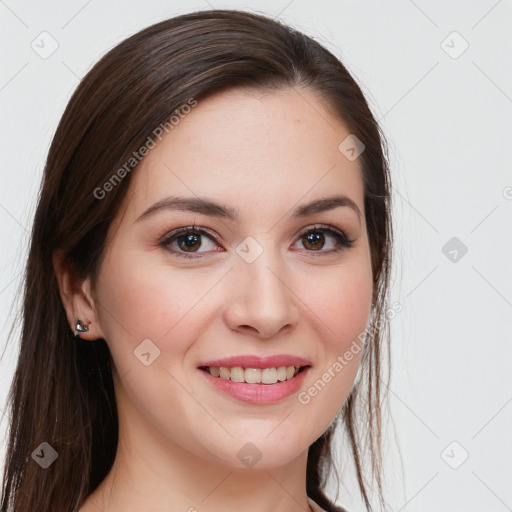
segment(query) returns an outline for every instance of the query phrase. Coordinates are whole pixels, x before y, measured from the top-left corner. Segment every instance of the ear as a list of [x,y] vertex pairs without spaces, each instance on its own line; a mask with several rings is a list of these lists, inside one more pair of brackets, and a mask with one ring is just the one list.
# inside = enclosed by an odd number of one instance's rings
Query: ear
[[57,279],[61,298],[71,330],[74,332],[77,320],[81,321],[83,325],[88,327],[88,331],[78,334],[82,339],[93,340],[104,337],[99,321],[96,305],[91,293],[91,287],[90,278],[82,279],[78,278],[72,271],[68,262],[64,258],[61,251],[57,250],[53,254],[52,258],[54,271]]

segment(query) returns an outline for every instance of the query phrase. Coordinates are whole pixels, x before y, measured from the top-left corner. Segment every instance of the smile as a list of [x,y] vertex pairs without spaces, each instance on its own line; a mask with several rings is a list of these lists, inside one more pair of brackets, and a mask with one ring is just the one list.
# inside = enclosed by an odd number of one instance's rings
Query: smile
[[[275,403],[290,397],[299,391],[310,372],[311,365],[301,367],[297,366],[255,368],[211,366],[202,366],[198,368],[199,373],[205,378],[208,384],[225,396],[229,396],[236,401],[262,405]],[[279,380],[278,376],[284,378],[284,380]]]
[[286,366],[262,368],[246,368],[238,366],[234,367],[201,367],[200,369],[207,372],[214,377],[239,383],[258,384],[265,384],[270,385],[293,379],[299,373],[304,370],[306,366],[291,366]]

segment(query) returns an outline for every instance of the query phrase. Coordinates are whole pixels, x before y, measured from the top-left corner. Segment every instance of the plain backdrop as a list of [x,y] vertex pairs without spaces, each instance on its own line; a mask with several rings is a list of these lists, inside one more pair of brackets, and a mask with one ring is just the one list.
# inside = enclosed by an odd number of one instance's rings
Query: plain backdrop
[[[475,511],[500,512],[512,508],[512,385],[511,359],[512,305],[512,178],[511,165],[512,131],[511,2],[506,0],[456,1],[395,0],[386,2],[281,0],[267,1],[113,1],[85,0],[34,2],[0,0],[0,95],[1,121],[0,253],[1,351],[5,350],[0,367],[1,440],[6,437],[5,399],[15,365],[18,337],[5,348],[7,333],[13,319],[42,172],[49,145],[67,101],[85,73],[108,49],[146,26],[181,13],[212,8],[238,8],[272,15],[317,39],[341,59],[362,88],[389,141],[394,203],[393,210],[396,239],[392,300],[400,302],[402,310],[391,322],[393,356],[389,403],[393,421],[385,430],[385,473],[390,507],[398,511]],[[353,511],[364,511],[353,474],[349,467],[342,475],[339,502]],[[41,55],[41,37],[48,52],[58,44],[51,55]]]

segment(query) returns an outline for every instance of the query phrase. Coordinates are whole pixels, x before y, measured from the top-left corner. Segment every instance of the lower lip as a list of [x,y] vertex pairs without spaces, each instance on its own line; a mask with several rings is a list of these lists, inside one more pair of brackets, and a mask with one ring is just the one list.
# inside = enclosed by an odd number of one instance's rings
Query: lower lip
[[198,369],[214,387],[236,399],[245,402],[263,404],[274,403],[287,398],[295,393],[299,390],[310,367],[307,367],[291,379],[273,384],[257,384],[241,383],[212,376],[208,371]]

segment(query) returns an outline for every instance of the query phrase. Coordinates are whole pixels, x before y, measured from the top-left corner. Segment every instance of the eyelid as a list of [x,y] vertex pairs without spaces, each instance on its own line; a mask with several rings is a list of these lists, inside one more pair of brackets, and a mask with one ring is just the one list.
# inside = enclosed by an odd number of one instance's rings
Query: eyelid
[[186,226],[179,228],[174,229],[170,231],[166,230],[163,235],[159,239],[159,243],[164,243],[169,240],[182,234],[191,232],[195,232],[202,235],[206,235],[210,237],[219,245],[221,245],[216,235],[212,233],[209,229],[197,226],[195,225]]
[[307,233],[311,231],[320,231],[322,230],[335,232],[342,237],[348,242],[353,242],[343,230],[328,224],[324,224],[318,223],[310,226],[302,230],[298,233],[297,237],[300,237]]
[[196,233],[202,236],[206,236],[212,239],[217,246],[222,246],[216,235],[213,234],[206,228],[199,227],[194,224],[193,226],[187,226],[175,229],[170,231],[166,231],[163,236],[159,237],[158,246],[171,253],[180,257],[191,259],[201,256],[194,256],[194,254],[202,254],[192,252],[188,253],[183,251],[178,251],[169,247],[172,241],[181,235],[192,232]]

